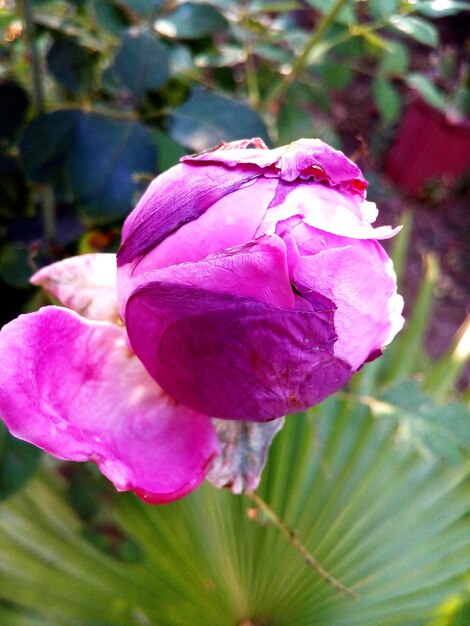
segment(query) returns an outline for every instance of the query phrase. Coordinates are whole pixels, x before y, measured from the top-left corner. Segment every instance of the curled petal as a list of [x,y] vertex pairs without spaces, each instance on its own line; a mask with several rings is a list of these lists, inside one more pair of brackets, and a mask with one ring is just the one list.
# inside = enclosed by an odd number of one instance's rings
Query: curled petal
[[197,219],[186,224],[173,233],[147,254],[135,265],[127,265],[127,272],[132,271],[133,275],[164,267],[186,262],[195,262],[214,254],[252,241],[257,230],[275,193],[277,183],[275,179],[260,178],[255,185],[242,188],[222,198]]
[[[349,363],[354,370],[358,369],[368,358],[371,353],[375,353],[388,344],[403,325],[402,310],[404,301],[396,292],[396,280],[391,262],[379,244],[374,241],[357,241],[352,245],[326,249],[311,256],[300,256],[297,263],[293,280],[298,290],[308,299],[310,289],[319,291],[334,301],[337,307],[335,315],[335,327],[339,336],[334,348],[335,355]],[[332,237],[332,241],[338,242],[338,238]]]
[[305,224],[329,233],[357,239],[388,239],[400,231],[400,227],[393,229],[388,226],[373,228],[369,222],[375,213],[372,207],[357,196],[342,193],[336,189],[322,185],[313,185],[306,183],[291,184],[280,181],[275,196],[269,207],[258,234],[270,234],[275,231],[278,223],[294,216],[301,216]]
[[103,321],[117,321],[119,317],[117,297],[117,271],[115,254],[97,253],[73,257],[54,263],[43,268],[34,274],[31,279],[32,283],[46,290],[63,305],[74,310],[82,316],[92,320]]
[[201,162],[210,163],[219,163],[231,167],[251,165],[267,170],[269,176],[271,170],[276,169],[281,179],[290,182],[300,178],[313,178],[318,181],[324,181],[333,186],[363,197],[367,184],[358,166],[347,158],[343,153],[332,148],[318,139],[301,139],[288,145],[274,150],[259,149],[247,147],[253,144],[253,140],[233,146],[231,144],[219,146],[214,149],[201,154],[183,157],[183,161],[193,163]]
[[217,165],[210,165],[202,167],[186,162],[175,166],[159,176],[153,181],[133,211],[126,220],[122,232],[122,242],[117,257],[119,266],[130,262],[147,252],[184,225],[198,218],[210,207],[225,196],[255,181],[261,174],[260,170],[252,168],[235,170]]
[[197,487],[204,477],[214,456],[219,453],[219,444],[210,419],[182,406],[167,396],[149,376],[137,358],[127,349],[123,329],[107,322],[89,322],[69,310],[58,307],[45,307],[38,312],[21,316],[4,327],[0,334],[0,361],[5,365],[0,372],[0,414],[13,435],[36,445],[61,459],[77,461],[93,460],[120,491],[131,490],[149,502],[168,502],[184,495]]
[[312,293],[310,310],[280,309],[253,299],[181,285],[155,282],[139,289],[129,298],[126,311],[127,328],[131,345],[150,373],[168,393],[187,406],[215,417],[253,421],[265,421],[304,409],[317,403],[341,387],[351,376],[351,367],[333,355],[333,345],[336,338],[333,323],[333,305],[325,298],[318,296],[316,304]]
[[286,247],[282,239],[274,235],[270,237],[262,237],[247,245],[227,250],[223,253],[212,255],[197,263],[184,263],[134,276],[125,272],[125,268],[121,268],[119,286],[124,318],[127,299],[137,288],[153,282],[169,283],[197,287],[202,284],[206,290],[224,293],[236,293],[240,296],[254,297],[268,304],[286,308],[294,306],[294,298],[289,277],[286,256]]

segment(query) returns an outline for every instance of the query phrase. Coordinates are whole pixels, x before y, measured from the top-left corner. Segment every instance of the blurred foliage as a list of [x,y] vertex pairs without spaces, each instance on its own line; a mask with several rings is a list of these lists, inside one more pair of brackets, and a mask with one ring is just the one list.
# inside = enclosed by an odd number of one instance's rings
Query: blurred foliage
[[[425,259],[424,278],[406,328],[381,359],[367,365],[348,388],[299,419],[292,418],[274,443],[259,492],[333,575],[359,593],[357,600],[344,597],[322,580],[248,500],[205,486],[183,501],[156,509],[140,503],[131,494],[115,495],[93,468],[58,464],[47,459],[36,472],[39,457],[34,449],[1,433],[0,499],[15,494],[0,506],[0,624],[84,626],[213,624],[219,626],[394,626],[464,626],[470,601],[465,589],[470,554],[469,501],[470,415],[455,386],[468,355],[468,323],[438,362],[426,358],[424,338],[439,271],[434,257]],[[332,121],[335,101],[347,98],[352,83],[359,83],[365,94],[370,136],[384,134],[398,121],[409,85],[441,111],[467,103],[468,60],[442,51],[436,18],[461,16],[470,3],[451,0],[243,0],[180,1],[143,0],[0,0],[0,285],[5,295],[1,323],[40,305],[40,297],[27,287],[33,269],[70,254],[117,249],[122,221],[152,177],[176,163],[183,154],[246,136],[262,136],[269,145],[282,145],[303,136],[317,136],[340,148],[342,139]],[[406,258],[409,223],[395,245],[395,263],[400,275]],[[430,66],[414,66],[415,52],[434,61]]]

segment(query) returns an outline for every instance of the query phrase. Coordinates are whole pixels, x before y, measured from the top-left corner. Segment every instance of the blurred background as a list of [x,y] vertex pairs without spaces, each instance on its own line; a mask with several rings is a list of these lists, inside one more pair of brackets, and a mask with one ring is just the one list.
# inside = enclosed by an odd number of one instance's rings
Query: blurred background
[[349,583],[364,589],[353,607],[314,575],[266,519],[248,519],[243,499],[204,488],[183,502],[157,509],[138,504],[128,495],[114,496],[92,467],[78,468],[41,459],[38,453],[2,434],[0,461],[0,527],[0,624],[133,624],[247,626],[300,625],[469,625],[470,539],[468,486],[470,435],[469,391],[470,227],[470,3],[456,0],[23,0],[0,0],[0,325],[48,302],[28,281],[32,273],[43,265],[75,254],[117,250],[122,222],[152,178],[172,165],[184,154],[206,150],[219,142],[259,136],[270,146],[284,145],[301,137],[319,137],[357,162],[369,183],[368,198],[380,206],[380,223],[405,224],[401,235],[390,244],[406,305],[407,326],[387,355],[358,374],[350,389],[311,411],[303,425],[289,426],[273,449],[261,490],[268,500]]

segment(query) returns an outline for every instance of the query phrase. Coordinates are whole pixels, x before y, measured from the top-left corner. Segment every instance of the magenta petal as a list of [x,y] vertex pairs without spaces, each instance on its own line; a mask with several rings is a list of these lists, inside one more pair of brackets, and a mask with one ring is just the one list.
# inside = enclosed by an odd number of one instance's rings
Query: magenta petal
[[76,461],[94,461],[120,491],[133,490],[141,497],[152,502],[168,502],[184,495],[199,485],[220,447],[210,419],[178,404],[164,393],[150,377],[138,359],[126,348],[124,329],[106,322],[90,322],[61,307],[46,307],[35,313],[21,316],[3,328],[0,335],[0,413],[12,434],[36,445],[59,458]]
[[252,182],[262,174],[259,168],[238,168],[234,170],[220,165],[208,165],[200,166],[196,164],[180,163],[156,178],[151,184],[131,214],[127,218],[123,228],[121,246],[118,253],[118,266],[132,261],[148,251],[185,224],[199,217],[211,206],[228,194]]
[[289,278],[286,256],[286,246],[280,237],[262,237],[247,245],[231,249],[219,254],[215,254],[197,263],[184,263],[134,276],[126,273],[126,267],[120,269],[121,276],[119,281],[120,297],[125,315],[125,304],[130,295],[138,288],[153,282],[168,283],[197,287],[203,285],[206,290],[227,293],[236,293],[240,296],[254,297],[270,305],[287,308],[293,307],[295,300]]
[[187,406],[215,417],[253,421],[265,421],[307,408],[320,401],[341,387],[351,376],[351,368],[332,354],[335,337],[333,322],[333,305],[325,298],[318,298],[316,310],[288,310],[274,307],[252,299],[175,284],[153,283],[136,291],[129,299],[126,311],[127,328],[131,345],[150,373],[168,393]]
[[338,335],[334,350],[335,354],[349,363],[354,370],[358,369],[371,354],[387,345],[403,325],[402,311],[404,299],[396,293],[396,279],[391,261],[376,241],[353,241],[353,245],[349,245],[346,239],[346,245],[333,249],[327,249],[311,256],[299,256],[293,280],[300,293],[313,289],[320,292],[334,301],[337,307],[335,315],[335,325]]

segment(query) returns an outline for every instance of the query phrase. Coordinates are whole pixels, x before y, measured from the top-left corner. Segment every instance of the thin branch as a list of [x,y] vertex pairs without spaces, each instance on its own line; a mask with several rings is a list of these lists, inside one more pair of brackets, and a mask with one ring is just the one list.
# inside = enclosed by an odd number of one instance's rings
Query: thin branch
[[312,51],[321,41],[325,32],[334,22],[337,16],[348,0],[337,0],[328,12],[323,14],[316,28],[307,42],[303,51],[295,61],[289,73],[285,75],[283,79],[273,86],[272,90],[268,93],[263,102],[263,110],[268,112],[271,107],[285,92],[290,85],[304,70],[308,63]]
[[293,548],[297,551],[307,564],[317,572],[323,580],[340,592],[350,597],[359,597],[356,592],[343,584],[331,575],[317,560],[307,549],[299,539],[295,530],[286,525],[265,501],[259,495],[254,492],[246,492],[245,495],[254,502],[254,503],[276,527],[287,540]]

